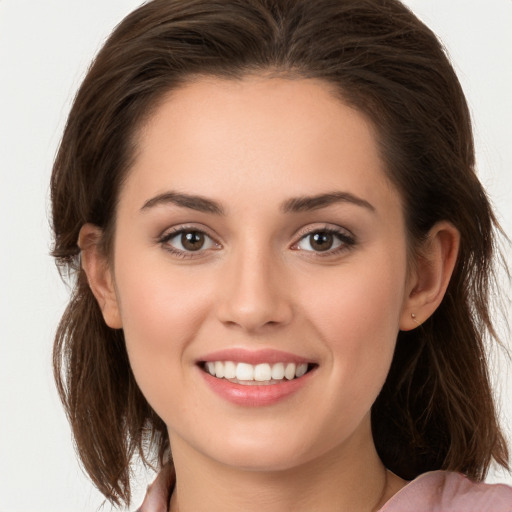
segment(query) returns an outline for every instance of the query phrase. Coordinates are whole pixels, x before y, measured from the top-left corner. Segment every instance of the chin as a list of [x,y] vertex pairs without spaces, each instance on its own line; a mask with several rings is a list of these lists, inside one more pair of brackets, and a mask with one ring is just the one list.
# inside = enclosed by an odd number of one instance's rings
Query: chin
[[[304,432],[299,428],[293,429],[289,426],[275,425],[257,429],[245,429],[240,423],[236,429],[218,430],[225,434],[221,436],[214,435],[208,438],[208,445],[201,441],[194,447],[208,459],[237,470],[256,472],[269,472],[288,471],[328,455],[328,453],[336,451],[337,444],[332,444],[333,436],[327,433]],[[329,444],[324,443],[326,439],[330,440]],[[343,444],[342,439],[339,444]]]
[[274,472],[287,471],[299,466],[310,461],[306,454],[297,452],[297,450],[276,450],[274,446],[266,446],[264,447],[250,449],[246,447],[238,449],[229,450],[222,454],[209,454],[210,457],[214,456],[216,461],[239,471],[260,472]]

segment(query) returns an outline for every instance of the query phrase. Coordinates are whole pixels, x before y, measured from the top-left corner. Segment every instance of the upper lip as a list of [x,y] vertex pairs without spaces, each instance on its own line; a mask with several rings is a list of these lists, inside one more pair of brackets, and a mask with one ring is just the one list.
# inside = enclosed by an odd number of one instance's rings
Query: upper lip
[[271,349],[250,350],[242,348],[229,348],[209,353],[198,359],[198,362],[202,363],[206,362],[225,361],[242,362],[254,365],[265,363],[273,364],[276,363],[293,363],[297,364],[306,363],[313,363],[310,359],[305,358],[292,353]]

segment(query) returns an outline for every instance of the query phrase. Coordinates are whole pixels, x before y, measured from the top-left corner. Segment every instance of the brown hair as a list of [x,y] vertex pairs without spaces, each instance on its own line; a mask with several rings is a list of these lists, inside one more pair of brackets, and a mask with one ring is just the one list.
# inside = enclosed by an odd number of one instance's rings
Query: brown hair
[[122,331],[107,328],[80,265],[77,237],[82,224],[93,223],[102,228],[107,253],[114,228],[117,195],[134,155],[137,130],[164,94],[198,74],[238,79],[249,73],[272,73],[289,78],[312,77],[334,86],[344,101],[362,111],[374,122],[389,176],[402,195],[411,246],[419,243],[436,221],[447,219],[461,232],[460,255],[446,295],[438,310],[420,328],[399,334],[390,374],[372,410],[372,425],[376,447],[385,465],[406,480],[433,469],[458,470],[477,480],[484,478],[492,459],[508,468],[508,450],[499,428],[490,386],[484,342],[495,337],[489,313],[497,225],[483,188],[476,177],[470,115],[457,78],[436,36],[397,0],[152,0],[133,12],[115,30],[97,56],[75,98],[53,170],[51,186],[55,243],[53,253],[60,268],[71,276],[75,288],[56,335],[54,357],[56,382],[70,421],[83,465],[98,488],[112,503],[130,502],[130,462],[136,452],[146,461],[162,460],[168,444],[165,425],[149,406],[135,382],[126,353]]

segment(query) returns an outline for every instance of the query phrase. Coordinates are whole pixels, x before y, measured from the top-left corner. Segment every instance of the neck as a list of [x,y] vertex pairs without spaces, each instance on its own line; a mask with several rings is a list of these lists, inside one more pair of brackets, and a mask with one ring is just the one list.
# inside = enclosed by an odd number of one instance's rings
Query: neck
[[295,467],[276,471],[245,470],[222,464],[196,452],[178,439],[172,438],[173,457],[177,476],[176,487],[171,500],[171,512],[226,512],[237,511],[252,512],[264,510],[268,512],[309,512],[313,510],[325,512],[338,512],[342,511],[363,512],[376,511],[403,485],[391,474],[386,471],[376,452],[368,425],[365,435],[358,434],[355,439],[349,440],[345,445]]

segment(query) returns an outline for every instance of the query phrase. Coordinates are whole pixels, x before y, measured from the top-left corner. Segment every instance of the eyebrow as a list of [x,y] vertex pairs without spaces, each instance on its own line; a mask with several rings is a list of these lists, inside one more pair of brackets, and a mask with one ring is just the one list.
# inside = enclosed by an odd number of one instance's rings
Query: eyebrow
[[372,212],[377,211],[371,203],[348,192],[337,192],[324,193],[312,196],[305,196],[289,199],[282,204],[281,209],[284,213],[296,213],[315,210],[339,203],[350,203],[367,209]]
[[[284,213],[297,213],[315,210],[339,203],[350,203],[367,209],[372,212],[375,212],[375,208],[371,203],[348,192],[332,192],[309,196],[302,196],[289,199],[282,203],[281,210]],[[143,211],[160,205],[173,204],[177,206],[187,208],[206,213],[212,213],[218,215],[225,215],[224,208],[217,202],[202,196],[188,194],[171,191],[156,196],[145,202],[141,209]]]
[[141,209],[143,211],[160,205],[171,204],[178,205],[176,206],[187,208],[206,213],[211,213],[219,215],[224,215],[225,213],[221,205],[214,201],[201,196],[187,194],[175,192],[167,192],[158,195],[145,202]]

